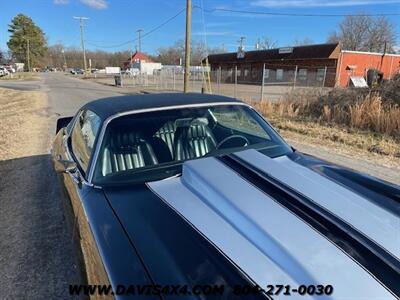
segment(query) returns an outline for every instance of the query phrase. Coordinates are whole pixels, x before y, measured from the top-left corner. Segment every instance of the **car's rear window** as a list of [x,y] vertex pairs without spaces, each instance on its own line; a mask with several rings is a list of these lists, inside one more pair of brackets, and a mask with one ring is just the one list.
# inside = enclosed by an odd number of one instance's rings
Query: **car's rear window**
[[215,156],[251,148],[259,149],[271,156],[283,155],[291,151],[289,147],[263,119],[249,107],[244,105],[213,105],[215,106],[173,109],[121,116],[111,121],[107,126],[96,163],[93,182],[97,183],[116,182],[138,179],[147,180],[157,179],[170,176],[180,172],[182,162],[207,156]]

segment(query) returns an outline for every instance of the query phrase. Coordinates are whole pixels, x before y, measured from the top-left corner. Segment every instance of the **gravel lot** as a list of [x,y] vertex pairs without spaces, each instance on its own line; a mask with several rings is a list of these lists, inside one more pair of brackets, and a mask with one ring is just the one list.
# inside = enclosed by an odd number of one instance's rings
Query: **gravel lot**
[[[90,100],[127,93],[124,89],[102,85],[97,83],[72,78],[59,74],[41,74],[41,80],[34,82],[17,82],[7,83],[12,90],[0,89],[0,225],[0,285],[2,298],[11,299],[23,298],[38,299],[68,298],[68,284],[77,283],[81,280],[74,255],[69,234],[66,229],[62,204],[60,200],[60,190],[49,157],[49,151],[55,128],[55,121],[60,116],[73,115],[79,107]],[[312,145],[304,145],[294,141],[296,147],[305,152],[316,155],[320,154],[324,158],[375,175],[400,184],[399,170],[374,165],[370,162],[349,156],[335,155],[326,149],[322,150]],[[34,91],[20,91],[29,89]]]

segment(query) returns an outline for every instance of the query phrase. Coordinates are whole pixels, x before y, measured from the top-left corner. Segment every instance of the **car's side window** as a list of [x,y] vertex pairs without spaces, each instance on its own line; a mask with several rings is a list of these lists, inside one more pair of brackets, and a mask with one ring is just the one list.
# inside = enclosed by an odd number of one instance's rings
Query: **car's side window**
[[89,163],[91,154],[92,154],[95,139],[100,128],[101,122],[100,118],[93,112],[89,110],[84,110],[79,113],[75,122],[71,137],[71,146],[73,154],[75,158],[79,164],[82,170],[86,173]]

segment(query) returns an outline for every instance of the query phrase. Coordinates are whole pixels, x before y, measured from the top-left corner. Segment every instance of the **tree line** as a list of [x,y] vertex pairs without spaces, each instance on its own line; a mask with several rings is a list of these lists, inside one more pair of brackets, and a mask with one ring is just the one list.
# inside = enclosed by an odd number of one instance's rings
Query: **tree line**
[[[66,63],[67,67],[76,67],[83,68],[82,49],[75,47],[64,47],[61,43],[49,46],[44,31],[35,24],[31,18],[22,14],[18,14],[11,21],[9,28],[10,38],[7,44],[9,51],[8,55],[0,51],[0,63],[13,61],[26,63],[24,67],[28,68],[28,64],[33,67],[63,67]],[[338,24],[338,28],[328,36],[327,42],[336,42],[341,44],[342,49],[347,50],[378,52],[395,53],[396,39],[396,32],[394,24],[386,17],[375,17],[360,15],[358,16],[347,16]],[[107,66],[121,66],[128,61],[132,53],[128,51],[109,52],[100,50],[88,50],[86,54],[88,61],[90,58],[92,68],[103,68]],[[181,63],[184,58],[184,40],[178,40],[171,46],[159,48],[156,53],[147,55],[154,61],[160,62],[165,65],[175,65]],[[223,48],[208,48],[204,43],[193,41],[191,47],[191,64],[198,65],[208,54],[225,52]],[[269,49],[278,47],[278,42],[266,37],[262,40],[257,41],[256,49]],[[311,44],[312,40],[308,38],[293,41],[294,46]]]

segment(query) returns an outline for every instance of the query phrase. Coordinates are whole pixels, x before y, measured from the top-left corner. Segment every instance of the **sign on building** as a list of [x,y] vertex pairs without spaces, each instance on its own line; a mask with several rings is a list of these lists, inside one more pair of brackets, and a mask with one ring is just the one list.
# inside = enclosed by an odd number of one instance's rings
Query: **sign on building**
[[368,85],[364,78],[360,76],[350,76],[350,81],[352,86],[357,87],[368,87]]
[[293,53],[293,47],[287,47],[283,48],[279,48],[279,54],[284,54]]

